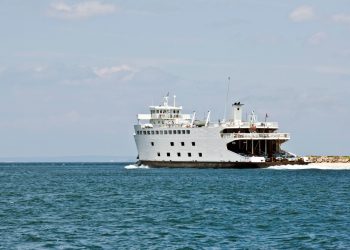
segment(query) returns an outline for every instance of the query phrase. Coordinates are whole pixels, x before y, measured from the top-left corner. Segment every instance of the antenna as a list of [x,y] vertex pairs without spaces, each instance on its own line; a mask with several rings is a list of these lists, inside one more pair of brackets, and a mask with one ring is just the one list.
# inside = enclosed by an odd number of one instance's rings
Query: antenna
[[225,103],[224,114],[223,122],[227,121],[226,120],[227,110],[227,105],[229,92],[230,82],[230,77],[229,75],[228,80],[227,90]]
[[193,127],[194,122],[196,114],[195,110],[193,113],[193,114],[190,127]]
[[210,119],[210,111],[208,111],[208,112],[205,124],[206,128],[208,126]]

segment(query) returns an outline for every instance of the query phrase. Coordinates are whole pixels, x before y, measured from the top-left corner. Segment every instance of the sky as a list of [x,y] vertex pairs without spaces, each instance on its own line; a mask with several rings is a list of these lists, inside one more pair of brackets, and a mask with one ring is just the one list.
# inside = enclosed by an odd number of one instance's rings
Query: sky
[[177,104],[182,105],[186,114],[196,111],[200,118],[210,109],[212,122],[223,118],[228,77],[231,76],[229,98],[231,103],[238,101],[244,103],[245,112],[254,111],[262,121],[267,113],[269,121],[278,121],[282,132],[291,132],[291,141],[285,144],[284,149],[302,155],[350,155],[350,5],[348,0],[292,0],[185,0],[172,1],[150,0],[131,1],[97,0],[37,0],[33,1],[13,0],[2,0],[0,4],[0,159],[76,157],[87,159],[94,157],[109,157],[115,159],[135,159],[137,154],[133,136],[133,126],[136,122],[136,113],[148,113],[148,106],[160,103],[165,94],[176,95]]

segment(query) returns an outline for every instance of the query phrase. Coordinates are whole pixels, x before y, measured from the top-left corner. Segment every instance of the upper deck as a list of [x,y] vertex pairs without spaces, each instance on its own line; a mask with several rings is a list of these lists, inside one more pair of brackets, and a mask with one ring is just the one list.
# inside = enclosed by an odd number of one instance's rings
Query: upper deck
[[266,116],[264,122],[258,121],[253,110],[247,121],[242,121],[242,106],[244,105],[239,102],[232,105],[232,111],[230,117],[226,120],[224,119],[216,123],[210,122],[210,113],[209,111],[206,120],[196,120],[196,113],[190,114],[182,114],[182,106],[176,106],[176,96],[174,96],[173,105],[169,104],[169,96],[165,96],[161,105],[149,106],[150,114],[138,114],[137,117],[138,123],[137,127],[142,128],[177,128],[182,127],[187,128],[210,127],[221,127],[224,134],[229,133],[255,132],[266,133],[273,132],[278,129],[278,123],[274,122],[266,121]]

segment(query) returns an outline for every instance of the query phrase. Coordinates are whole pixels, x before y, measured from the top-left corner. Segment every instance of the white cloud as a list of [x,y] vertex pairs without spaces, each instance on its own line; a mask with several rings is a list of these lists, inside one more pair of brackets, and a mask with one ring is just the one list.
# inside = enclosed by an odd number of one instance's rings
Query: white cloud
[[350,24],[350,15],[345,14],[341,13],[337,14],[336,14],[332,16],[332,20],[337,23],[339,23]]
[[327,40],[327,34],[324,32],[318,32],[309,37],[308,42],[308,43],[312,45],[316,45],[321,44],[326,38]]
[[350,68],[347,68],[335,66],[318,66],[313,69],[317,72],[326,74],[343,75],[350,75]]
[[111,76],[112,74],[124,72],[132,72],[135,70],[130,67],[131,66],[126,65],[123,65],[119,66],[114,66],[110,67],[98,68],[94,69],[94,73],[98,76],[102,78]]
[[110,14],[114,12],[118,9],[116,5],[102,3],[98,1],[90,1],[82,2],[74,4],[68,4],[62,1],[63,2],[58,2],[51,4],[50,8],[48,12],[49,16],[65,19],[81,19],[101,15]]
[[309,6],[304,5],[297,8],[290,13],[289,17],[292,21],[297,22],[302,22],[312,20],[315,18],[315,14],[313,8]]

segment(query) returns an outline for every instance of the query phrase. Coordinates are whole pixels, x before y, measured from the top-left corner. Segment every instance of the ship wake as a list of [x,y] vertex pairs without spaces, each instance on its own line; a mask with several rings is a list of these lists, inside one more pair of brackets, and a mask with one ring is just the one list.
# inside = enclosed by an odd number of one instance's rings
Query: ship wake
[[150,168],[146,165],[139,165],[135,164],[131,164],[126,166],[123,168],[128,169],[148,169]]
[[306,170],[310,169],[327,170],[350,170],[350,163],[310,163],[312,164],[304,165],[279,165],[268,167],[268,169],[281,170]]

